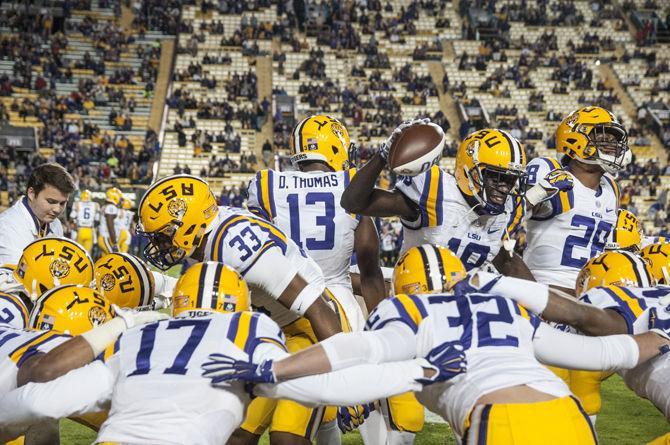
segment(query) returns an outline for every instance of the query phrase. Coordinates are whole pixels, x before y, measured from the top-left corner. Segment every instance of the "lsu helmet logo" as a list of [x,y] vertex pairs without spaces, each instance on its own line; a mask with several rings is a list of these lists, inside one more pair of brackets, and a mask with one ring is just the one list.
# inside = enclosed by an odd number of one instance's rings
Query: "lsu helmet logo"
[[59,257],[54,259],[51,263],[49,267],[50,272],[53,277],[58,279],[66,277],[70,272],[70,266],[66,260]]
[[180,198],[170,200],[168,204],[168,213],[174,218],[181,220],[186,212],[187,210],[187,206],[186,201]]
[[111,273],[107,273],[101,278],[100,285],[102,289],[108,292],[110,292],[114,287],[116,283],[116,279],[115,278]]
[[106,322],[108,318],[106,312],[102,307],[94,306],[90,308],[88,314],[88,318],[92,326],[98,326]]

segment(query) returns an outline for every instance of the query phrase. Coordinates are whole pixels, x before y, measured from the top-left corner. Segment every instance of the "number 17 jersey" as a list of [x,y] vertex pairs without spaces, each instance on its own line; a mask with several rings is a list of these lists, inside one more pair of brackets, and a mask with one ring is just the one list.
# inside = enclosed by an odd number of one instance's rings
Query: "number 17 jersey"
[[304,172],[296,171],[278,172],[271,170],[262,170],[250,181],[248,205],[250,210],[276,225],[310,256],[321,267],[327,285],[351,287],[349,274],[350,260],[354,247],[354,233],[360,220],[355,215],[347,212],[340,206],[340,199],[351,178],[355,173],[355,169],[334,172]]

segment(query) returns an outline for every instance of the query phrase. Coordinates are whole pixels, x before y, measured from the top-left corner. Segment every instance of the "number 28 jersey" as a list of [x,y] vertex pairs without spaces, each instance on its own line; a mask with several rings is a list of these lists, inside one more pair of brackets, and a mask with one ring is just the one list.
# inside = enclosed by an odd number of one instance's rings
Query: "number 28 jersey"
[[296,171],[278,172],[271,170],[262,170],[250,181],[248,205],[250,210],[278,226],[284,232],[314,260],[322,270],[327,285],[351,287],[349,272],[350,261],[354,246],[354,234],[359,222],[359,218],[340,207],[340,201],[342,194],[355,173],[355,169],[334,172],[304,172]]
[[499,252],[503,239],[512,234],[518,229],[524,214],[524,205],[520,199],[508,198],[505,207],[505,212],[499,215],[479,215],[464,198],[454,177],[437,166],[433,166],[429,171],[414,177],[399,177],[395,187],[419,208],[419,217],[414,221],[401,220],[403,225],[403,252],[412,247],[427,243],[443,245],[460,257],[467,270],[481,266],[484,262],[492,260]]
[[[593,190],[585,186],[575,178],[573,189],[567,192],[560,192],[534,209],[531,217],[527,223],[527,246],[524,252],[524,260],[538,282],[569,288],[574,288],[577,277],[581,269],[589,260],[602,252],[612,229],[616,223],[619,194],[618,186],[610,176],[606,174],[602,177],[598,190]],[[528,180],[530,187],[550,172],[561,167],[557,160],[550,158],[536,158],[527,164]]]

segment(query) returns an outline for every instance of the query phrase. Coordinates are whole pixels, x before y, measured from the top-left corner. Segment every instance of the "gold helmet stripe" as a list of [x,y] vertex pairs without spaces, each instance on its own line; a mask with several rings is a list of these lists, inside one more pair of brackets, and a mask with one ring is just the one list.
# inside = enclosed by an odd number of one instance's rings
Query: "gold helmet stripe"
[[444,265],[443,259],[440,251],[436,245],[431,245],[431,247],[435,254],[437,262],[437,266],[438,266],[437,270],[439,274],[439,284],[441,288],[445,276]]
[[504,130],[498,130],[504,136],[508,143],[510,147],[510,163],[517,164],[521,164],[522,157],[521,152],[520,145],[516,139]]
[[442,285],[441,276],[438,275],[443,268],[439,252],[432,246],[422,245],[417,247],[421,255],[427,286],[429,291],[441,289]]
[[199,276],[198,281],[198,291],[196,301],[196,308],[211,308],[211,306],[205,304],[207,303],[211,303],[211,294],[208,296],[205,295],[205,290],[207,281],[207,276],[211,268],[209,266],[208,262],[204,262],[202,266]]

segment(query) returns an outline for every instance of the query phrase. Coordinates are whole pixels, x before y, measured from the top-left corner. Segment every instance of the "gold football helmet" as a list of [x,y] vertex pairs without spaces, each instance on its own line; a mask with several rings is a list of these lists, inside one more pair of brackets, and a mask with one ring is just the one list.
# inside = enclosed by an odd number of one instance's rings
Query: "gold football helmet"
[[107,189],[106,194],[106,201],[111,203],[117,206],[122,202],[123,196],[121,190],[116,187],[111,187]]
[[131,201],[127,199],[123,199],[122,203],[122,207],[123,209],[128,210],[132,209],[132,203]]
[[393,272],[392,285],[394,294],[425,294],[449,292],[455,284],[466,276],[466,270],[460,259],[448,249],[438,245],[425,244],[420,246],[413,247],[406,251],[398,260]]
[[85,332],[112,319],[114,315],[110,303],[97,291],[89,287],[74,285],[66,285],[49,290],[39,298],[30,314],[29,327],[38,330],[50,330],[75,336]]
[[192,311],[211,311],[223,313],[230,313],[249,310],[250,306],[250,297],[247,285],[239,273],[232,268],[222,263],[216,262],[204,262],[193,265],[180,277],[173,290],[172,303],[173,316]]
[[91,199],[91,192],[87,189],[85,189],[81,191],[80,196],[80,201],[85,202],[89,202]]
[[670,285],[670,243],[657,243],[645,247],[641,252],[641,256],[651,264],[651,273],[659,284]]
[[289,141],[292,165],[297,166],[300,162],[309,161],[322,161],[336,172],[350,168],[349,150],[353,149],[348,132],[340,121],[327,115],[315,115],[304,119],[294,128]]
[[556,148],[559,153],[584,163],[599,165],[604,171],[613,174],[624,168],[630,161],[630,156],[626,131],[613,114],[604,108],[593,106],[578,109],[565,118],[558,127],[556,133]]
[[217,201],[206,181],[190,175],[174,175],[162,179],[152,185],[147,191],[139,203],[138,210],[140,224],[137,230],[138,234],[148,237],[149,242],[144,251],[146,259],[160,269],[166,270],[188,256],[199,247],[204,237],[218,213]]
[[33,300],[48,290],[57,286],[68,284],[79,284],[87,286],[93,282],[93,262],[87,251],[79,244],[69,239],[56,237],[45,237],[32,242],[24,250],[14,272],[14,276],[26,289]]
[[625,251],[609,251],[603,253],[597,257],[593,258],[583,267],[578,276],[575,289],[577,297],[594,287],[612,285],[618,285],[632,287],[650,287],[656,285],[656,281],[653,276],[649,262],[641,257],[633,253]]
[[641,249],[642,235],[641,225],[637,217],[630,211],[620,208],[617,212],[617,218],[616,225],[611,232],[610,239],[604,248],[607,250],[627,250],[635,253],[639,253]]
[[455,165],[455,175],[459,189],[465,196],[474,198],[486,213],[493,214],[502,214],[505,210],[505,205],[508,196],[517,196],[525,194],[526,172],[526,157],[523,145],[507,132],[495,129],[484,129],[472,133],[462,141],[458,148]]
[[100,258],[94,265],[96,285],[99,292],[112,304],[125,308],[147,307],[151,305],[155,290],[154,277],[145,263],[133,255],[125,253],[110,253]]

